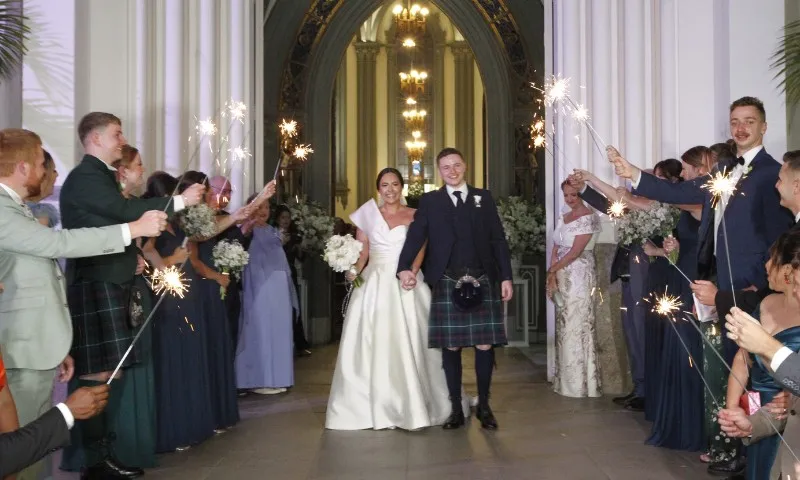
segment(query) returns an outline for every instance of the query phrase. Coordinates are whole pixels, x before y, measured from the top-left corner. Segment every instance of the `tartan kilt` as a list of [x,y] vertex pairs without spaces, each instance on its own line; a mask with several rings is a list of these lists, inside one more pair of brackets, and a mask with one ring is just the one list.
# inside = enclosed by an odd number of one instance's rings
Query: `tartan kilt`
[[[107,282],[95,281],[80,281],[67,287],[67,298],[73,326],[73,341],[70,353],[75,361],[75,376],[113,371],[129,347],[137,332],[130,327],[128,320],[129,287]],[[138,344],[128,356],[123,367],[128,367],[137,362]]]
[[451,298],[452,293],[457,281],[444,276],[433,286],[431,308],[429,318],[429,348],[442,348],[463,347],[479,345],[491,345],[498,346],[507,344],[499,285],[489,280],[488,275],[483,275],[478,279],[483,290],[483,305],[472,312],[462,312],[456,309]]

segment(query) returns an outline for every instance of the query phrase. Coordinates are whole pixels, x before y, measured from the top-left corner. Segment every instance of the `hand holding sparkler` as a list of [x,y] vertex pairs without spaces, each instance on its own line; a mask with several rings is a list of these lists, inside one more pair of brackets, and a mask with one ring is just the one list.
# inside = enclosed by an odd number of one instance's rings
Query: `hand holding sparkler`
[[728,437],[737,438],[743,438],[752,435],[753,426],[748,416],[741,407],[736,407],[729,409],[723,409],[719,411],[718,419],[721,429]]
[[726,325],[728,338],[736,342],[742,349],[762,357],[769,363],[774,355],[783,345],[765,330],[758,321],[748,314],[738,308],[734,307],[726,317]]
[[145,212],[138,220],[128,223],[128,225],[132,239],[144,237],[158,237],[162,231],[166,229],[167,216],[165,212],[155,210]]
[[695,296],[702,305],[713,307],[715,306],[716,295],[718,290],[715,284],[712,282],[704,280],[696,280],[689,285]]
[[275,194],[276,190],[276,180],[274,179],[266,184],[262,190],[251,203],[251,205],[254,210],[258,208],[262,203],[270,199]]
[[574,188],[580,192],[585,188],[585,180],[580,172],[583,171],[575,169],[573,174],[568,175],[567,180],[568,184],[573,188]]
[[188,207],[196,205],[202,202],[205,191],[205,186],[202,184],[194,184],[185,189],[182,195],[185,207]]
[[640,171],[638,168],[629,163],[626,159],[622,157],[619,151],[614,146],[607,146],[606,151],[609,161],[614,165],[615,173],[622,178],[633,179],[639,175]]

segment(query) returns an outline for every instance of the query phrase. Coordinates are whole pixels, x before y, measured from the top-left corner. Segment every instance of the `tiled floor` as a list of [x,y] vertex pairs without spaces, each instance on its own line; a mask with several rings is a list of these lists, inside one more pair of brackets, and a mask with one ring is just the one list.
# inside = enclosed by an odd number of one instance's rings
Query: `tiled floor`
[[[646,446],[642,443],[650,429],[641,415],[615,409],[609,399],[568,399],[553,394],[544,379],[544,371],[517,350],[509,348],[498,352],[498,369],[495,374],[492,405],[501,427],[497,432],[484,432],[474,419],[465,429],[450,431],[433,428],[420,432],[390,431],[337,432],[324,430],[324,417],[331,376],[336,356],[336,346],[315,350],[313,357],[299,359],[296,368],[297,386],[287,394],[272,397],[250,396],[241,400],[243,421],[234,429],[184,453],[162,456],[160,468],[147,472],[146,478],[155,479],[377,479],[383,480],[404,479],[611,479],[706,479],[705,469],[697,460],[697,455]],[[474,375],[465,367],[467,391],[475,393]],[[465,366],[471,365],[471,355],[465,355]],[[73,478],[62,473],[57,478]]]

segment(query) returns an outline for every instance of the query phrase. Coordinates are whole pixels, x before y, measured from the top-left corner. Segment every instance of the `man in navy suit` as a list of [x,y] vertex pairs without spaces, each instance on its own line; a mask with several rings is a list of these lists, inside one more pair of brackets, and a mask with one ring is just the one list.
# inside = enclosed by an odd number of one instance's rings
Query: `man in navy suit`
[[[442,348],[443,366],[453,411],[442,427],[446,429],[455,429],[464,425],[465,417],[461,404],[462,374],[461,348],[475,346],[475,367],[479,398],[476,415],[484,429],[497,429],[497,423],[488,403],[494,360],[494,346],[507,344],[501,301],[508,302],[513,293],[510,253],[496,205],[489,191],[468,186],[464,179],[467,166],[460,152],[453,148],[446,148],[437,155],[436,164],[446,185],[437,191],[426,193],[421,198],[399,259],[397,274],[403,288],[409,290],[416,286],[416,276],[411,270],[411,265],[427,240],[427,249],[423,269],[425,280],[432,287],[432,303],[429,318],[429,348]],[[470,303],[457,293],[469,291],[476,280],[483,299]]]
[[[698,250],[698,280],[712,281],[715,277],[719,291],[758,290],[767,287],[766,263],[770,245],[794,223],[791,213],[781,206],[779,194],[775,187],[782,166],[764,150],[763,139],[767,126],[763,103],[755,97],[743,97],[730,104],[730,133],[737,147],[737,158],[729,162],[720,162],[713,174],[719,171],[730,176],[737,186],[732,194],[723,194],[721,199],[715,199],[708,189],[702,188],[709,178],[703,177],[690,181],[673,184],[644,173],[629,163],[612,147],[608,147],[609,159],[614,165],[617,174],[631,180],[637,194],[670,204],[703,204]],[[709,472],[717,475],[734,474],[743,470],[743,462],[735,458],[734,461],[710,465]],[[722,337],[727,363],[731,365],[738,348],[723,332]],[[693,289],[701,285],[694,284]]]

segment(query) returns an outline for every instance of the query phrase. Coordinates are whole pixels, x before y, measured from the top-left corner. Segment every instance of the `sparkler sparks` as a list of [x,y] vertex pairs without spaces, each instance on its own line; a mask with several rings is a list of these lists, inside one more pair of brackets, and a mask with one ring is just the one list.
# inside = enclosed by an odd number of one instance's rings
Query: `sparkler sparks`
[[723,171],[722,172],[718,171],[703,187],[709,191],[712,195],[712,204],[716,204],[717,201],[724,196],[731,196],[735,190],[736,185],[731,176]]
[[554,77],[545,86],[544,93],[545,103],[548,107],[552,105],[567,98],[569,90],[569,78]]
[[534,148],[540,148],[544,146],[545,146],[546,140],[545,142],[545,138],[543,135],[539,134],[540,135],[536,135],[533,139],[533,144]]
[[299,160],[307,160],[307,156],[315,152],[310,145],[302,144],[296,147],[294,151],[293,156]]
[[679,311],[680,311],[681,303],[679,297],[670,295],[666,292],[662,295],[655,296],[655,304],[653,311],[659,315],[670,316]]
[[625,210],[628,206],[621,200],[616,200],[608,207],[607,215],[612,218],[621,218],[624,214]]
[[577,121],[581,123],[585,123],[589,121],[589,113],[587,108],[583,105],[577,105],[572,113],[573,118]]
[[226,105],[228,114],[230,115],[233,120],[239,120],[243,125],[245,115],[247,110],[247,106],[242,102],[232,101]]
[[217,127],[215,123],[209,118],[209,119],[199,121],[196,127],[197,132],[201,135],[210,136],[215,135],[217,131]]
[[151,285],[153,290],[156,295],[160,295],[163,291],[178,297],[183,298],[188,289],[184,273],[175,266],[171,266],[161,270],[156,270],[151,277]]
[[236,161],[243,161],[247,158],[252,156],[252,155],[247,147],[236,146],[238,147],[231,148],[229,151],[233,160]]
[[294,120],[288,121],[284,119],[279,127],[281,132],[281,136],[289,138],[293,138],[297,136],[297,122]]

